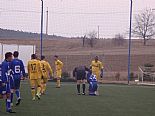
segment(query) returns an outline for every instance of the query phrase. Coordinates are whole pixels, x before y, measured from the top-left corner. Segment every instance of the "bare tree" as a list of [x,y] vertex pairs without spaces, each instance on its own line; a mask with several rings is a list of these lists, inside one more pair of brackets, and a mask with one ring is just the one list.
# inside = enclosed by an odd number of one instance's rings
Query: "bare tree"
[[92,31],[88,33],[87,36],[87,42],[93,49],[94,45],[98,42],[96,41],[97,39],[97,32],[96,31]]
[[112,43],[116,46],[123,46],[126,41],[123,35],[119,34],[117,34],[116,33],[115,38],[112,39]]
[[146,9],[145,11],[135,16],[135,21],[132,32],[135,37],[138,37],[143,38],[144,42],[144,45],[146,45],[147,40],[152,39],[155,35],[155,16],[152,10],[150,9]]

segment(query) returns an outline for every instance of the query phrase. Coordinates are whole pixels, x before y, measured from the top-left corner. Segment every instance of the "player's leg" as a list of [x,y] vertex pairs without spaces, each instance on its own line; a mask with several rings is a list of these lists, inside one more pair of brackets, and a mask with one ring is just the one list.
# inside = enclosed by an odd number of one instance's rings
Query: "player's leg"
[[11,88],[10,81],[6,86],[6,112],[11,113],[16,113],[12,111],[11,104]]
[[82,77],[82,87],[83,91],[82,95],[85,95],[86,83],[86,75],[85,71],[81,73],[83,74],[81,75]]
[[80,88],[81,81],[78,77],[77,80],[77,94],[80,95],[81,95]]
[[32,96],[32,100],[35,100],[35,96],[36,90],[35,92],[36,87],[35,89],[36,81],[35,79],[30,79],[31,92]]
[[11,91],[10,95],[11,103],[11,107],[13,107],[13,99],[15,88],[15,84],[14,77],[11,77],[10,82]]
[[14,80],[15,84],[15,93],[17,97],[16,106],[19,105],[20,105],[21,100],[20,91],[20,78],[18,78]]
[[56,72],[57,82],[57,88],[60,88],[61,86],[61,77],[62,71],[60,70]]
[[42,94],[45,94],[47,84],[48,80],[47,78],[43,78],[43,83]]
[[37,85],[36,83],[37,88],[37,92],[36,96],[39,100],[40,99],[41,91],[41,78],[37,79],[36,81]]

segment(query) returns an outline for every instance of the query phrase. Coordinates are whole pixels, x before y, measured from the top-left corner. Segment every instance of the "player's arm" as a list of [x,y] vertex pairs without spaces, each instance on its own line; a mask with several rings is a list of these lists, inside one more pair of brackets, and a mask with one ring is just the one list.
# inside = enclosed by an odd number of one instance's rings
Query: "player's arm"
[[28,62],[27,68],[28,74],[28,78],[30,78],[30,62]]
[[22,60],[21,63],[21,69],[23,77],[25,78],[26,74],[25,72],[25,68]]
[[2,78],[1,76],[2,80],[2,85],[5,85],[7,83],[7,79],[6,76],[7,78],[6,72],[7,74],[7,67],[4,62],[3,64],[2,62],[2,73],[1,71],[2,75],[1,73]]
[[104,70],[103,64],[104,63],[100,62],[100,70],[101,72],[100,77],[103,78],[103,68]]
[[63,64],[64,65],[62,61],[59,61],[60,67],[63,68]]
[[43,75],[43,71],[42,68],[41,63],[42,62],[38,61],[38,69],[41,75]]
[[73,77],[76,77],[77,70],[75,69],[77,69],[76,67],[73,71]]
[[47,61],[47,64],[50,76],[53,77],[54,75],[53,76],[53,71],[49,63]]

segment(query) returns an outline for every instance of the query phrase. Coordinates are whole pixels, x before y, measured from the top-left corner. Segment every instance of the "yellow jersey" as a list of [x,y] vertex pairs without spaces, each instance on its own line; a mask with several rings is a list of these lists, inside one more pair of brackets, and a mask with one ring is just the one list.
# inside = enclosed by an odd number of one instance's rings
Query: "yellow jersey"
[[27,65],[28,70],[28,74],[30,79],[36,79],[41,78],[42,72],[41,68],[41,64],[39,60],[34,59],[29,61],[28,62],[28,67]]
[[101,70],[102,68],[103,70],[103,66],[102,62],[98,61],[96,62],[95,60],[91,62],[92,73],[93,72],[100,72]]
[[63,62],[59,61],[61,60],[56,60],[55,63],[55,70],[57,71],[62,70],[63,66]]
[[41,75],[45,78],[49,78],[49,73],[51,77],[52,75],[53,77],[53,72],[51,67],[49,63],[47,61],[43,60],[42,59],[41,64],[43,75]]

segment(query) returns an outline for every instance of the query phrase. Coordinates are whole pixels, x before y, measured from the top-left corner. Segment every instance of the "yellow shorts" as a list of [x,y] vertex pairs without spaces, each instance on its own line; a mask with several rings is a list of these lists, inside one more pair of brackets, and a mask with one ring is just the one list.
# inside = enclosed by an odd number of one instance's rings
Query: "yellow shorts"
[[30,82],[31,87],[36,87],[41,86],[41,79],[31,79]]
[[56,71],[56,78],[61,78],[62,74],[62,71],[60,70],[58,71]]

